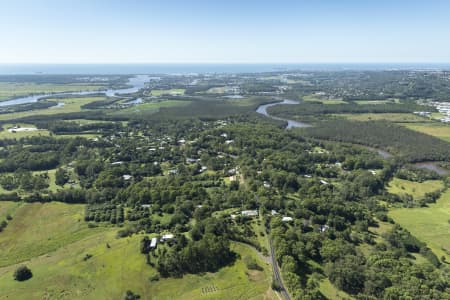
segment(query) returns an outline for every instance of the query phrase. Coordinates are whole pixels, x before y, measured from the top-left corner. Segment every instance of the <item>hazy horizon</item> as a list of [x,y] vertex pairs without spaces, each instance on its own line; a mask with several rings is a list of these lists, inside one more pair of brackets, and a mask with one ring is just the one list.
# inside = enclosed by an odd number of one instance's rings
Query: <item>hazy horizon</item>
[[183,74],[196,73],[200,74],[205,73],[255,73],[301,71],[347,71],[351,70],[360,71],[406,70],[450,70],[450,63],[258,63],[192,63],[127,63],[99,64],[95,63],[85,64],[47,64],[43,63],[37,64],[30,64],[24,63],[18,64],[10,63],[8,64],[0,63],[0,75],[4,75],[59,74],[125,74],[129,75],[144,74]]
[[299,1],[287,0],[275,2],[249,0],[220,2],[202,0],[190,1],[141,1],[95,0],[67,1],[45,0],[40,1],[19,0],[0,3],[0,32],[4,46],[0,48],[0,63],[45,64],[169,64],[234,64],[265,64],[398,63],[441,63],[450,62],[450,41],[445,38],[450,24],[449,14],[450,2],[440,0],[426,1],[358,1],[354,0],[334,1]]

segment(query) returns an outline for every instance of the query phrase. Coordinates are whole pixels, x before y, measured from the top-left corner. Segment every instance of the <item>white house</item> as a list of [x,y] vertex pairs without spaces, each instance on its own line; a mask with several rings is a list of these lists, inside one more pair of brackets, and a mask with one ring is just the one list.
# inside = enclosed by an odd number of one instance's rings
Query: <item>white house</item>
[[245,211],[241,211],[241,215],[250,217],[254,216],[258,216],[258,211],[256,210],[243,210]]
[[151,239],[150,248],[156,248],[157,242],[157,238],[155,237]]
[[168,234],[164,234],[161,239],[163,241],[169,240],[174,238],[174,234],[170,234],[170,233]]

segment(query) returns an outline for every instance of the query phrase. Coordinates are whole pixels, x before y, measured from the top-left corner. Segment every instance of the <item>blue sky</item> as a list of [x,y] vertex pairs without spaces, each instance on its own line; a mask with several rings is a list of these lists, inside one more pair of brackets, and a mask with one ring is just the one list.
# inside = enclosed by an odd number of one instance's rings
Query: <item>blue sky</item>
[[294,1],[218,0],[168,0],[162,1],[154,0],[77,0],[0,0],[0,63],[180,63],[212,62],[217,63],[264,63],[395,62],[450,62],[450,1],[380,0],[298,0]]

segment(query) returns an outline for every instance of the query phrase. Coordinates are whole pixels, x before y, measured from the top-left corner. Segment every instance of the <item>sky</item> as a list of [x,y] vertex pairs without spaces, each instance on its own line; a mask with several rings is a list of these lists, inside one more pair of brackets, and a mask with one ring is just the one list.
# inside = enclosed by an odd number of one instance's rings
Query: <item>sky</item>
[[437,0],[280,0],[274,1],[252,0],[92,0],[0,0],[0,63],[240,63],[450,63],[450,0]]

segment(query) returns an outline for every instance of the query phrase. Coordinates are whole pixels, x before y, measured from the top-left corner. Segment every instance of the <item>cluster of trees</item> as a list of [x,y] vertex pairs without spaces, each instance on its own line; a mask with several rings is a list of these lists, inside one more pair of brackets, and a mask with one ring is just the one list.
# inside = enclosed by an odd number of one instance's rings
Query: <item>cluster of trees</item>
[[208,217],[199,221],[191,231],[189,235],[190,239],[183,234],[175,236],[175,238],[163,244],[159,244],[157,249],[153,251],[149,248],[150,240],[145,236],[141,243],[141,252],[150,256],[148,260],[150,264],[154,265],[162,276],[180,277],[186,273],[193,273],[212,272],[216,271],[222,267],[229,264],[235,260],[236,255],[230,248],[229,231],[227,223],[223,220]]
[[62,134],[81,133],[81,132],[85,133],[108,132],[113,132],[118,130],[122,127],[118,124],[111,122],[96,122],[84,124],[81,124],[77,122],[69,121],[49,121],[47,122],[39,122],[38,125],[39,128],[47,129],[55,134]]
[[90,204],[85,207],[85,214],[84,219],[85,221],[104,222],[109,222],[112,224],[119,224],[123,223],[125,218],[124,215],[124,211],[123,207],[112,204],[108,204],[104,203],[105,204]]
[[164,247],[160,247],[154,254],[156,260],[155,265],[161,276],[181,277],[184,273],[192,273],[213,272],[230,263],[235,259],[235,253],[231,251],[229,240],[224,237],[208,234],[200,240],[196,241],[191,241],[180,238],[175,242],[173,246]]
[[312,137],[323,139],[367,145],[372,147],[384,149],[401,155],[403,159],[410,162],[431,161],[446,161],[450,159],[450,151],[448,143],[432,136],[414,131],[395,124],[378,121],[362,122],[342,120],[335,120],[320,123],[316,126],[305,129],[305,134]]
[[[7,220],[2,220],[4,221],[0,222],[0,232],[1,232],[6,228],[8,224]],[[10,217],[9,214],[8,217]]]
[[371,104],[357,104],[353,103],[345,104],[324,105],[319,102],[305,102],[299,105],[288,106],[280,105],[274,106],[269,108],[269,113],[275,115],[289,118],[297,116],[309,115],[313,115],[313,116],[329,114],[360,113],[411,113],[415,111],[436,111],[434,107],[420,105],[412,103],[394,104],[379,104],[375,105]]
[[49,178],[48,173],[45,173],[33,175],[31,172],[23,171],[18,171],[9,175],[4,175],[0,176],[0,185],[6,190],[10,191],[18,189],[21,189],[28,192],[35,191],[44,190],[49,187]]
[[28,103],[19,105],[7,106],[0,108],[0,112],[1,114],[5,114],[19,112],[32,110],[43,109],[49,108],[57,105],[57,103],[52,101],[37,101],[39,102]]
[[399,168],[395,174],[395,176],[401,179],[407,180],[415,182],[422,182],[428,180],[436,180],[441,178],[441,176],[435,172],[430,170],[425,169],[421,169],[410,165],[406,165],[401,168]]

